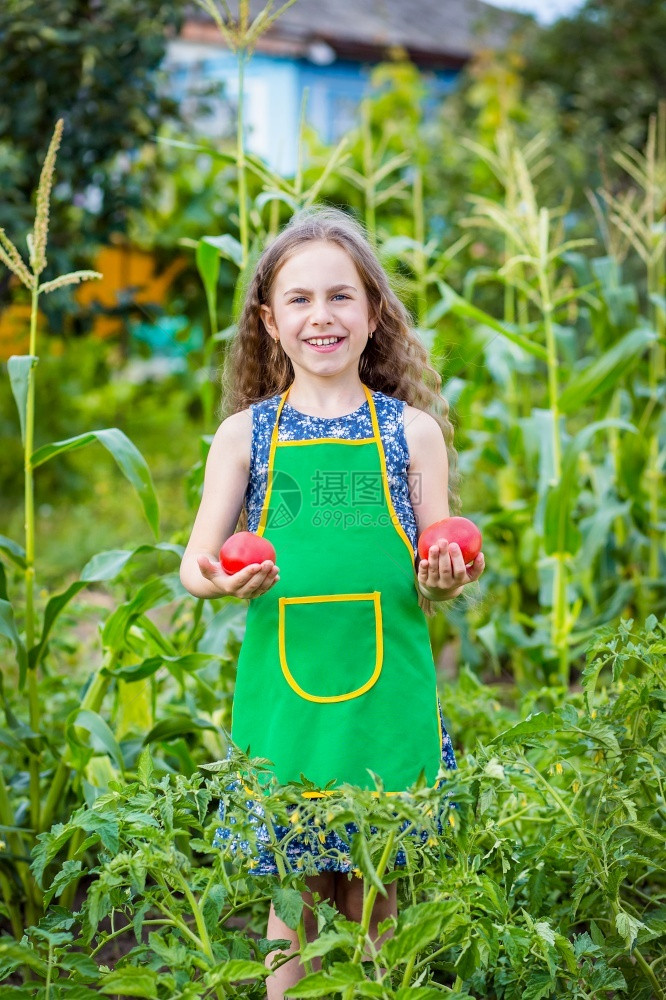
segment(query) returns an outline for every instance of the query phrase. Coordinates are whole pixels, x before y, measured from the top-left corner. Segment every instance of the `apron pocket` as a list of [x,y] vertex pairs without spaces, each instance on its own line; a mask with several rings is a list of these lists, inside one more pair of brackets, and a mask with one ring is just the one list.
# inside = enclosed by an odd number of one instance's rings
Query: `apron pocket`
[[279,653],[282,672],[290,687],[302,698],[317,703],[342,702],[362,696],[377,682],[383,666],[383,638],[380,592],[368,593],[279,598]]

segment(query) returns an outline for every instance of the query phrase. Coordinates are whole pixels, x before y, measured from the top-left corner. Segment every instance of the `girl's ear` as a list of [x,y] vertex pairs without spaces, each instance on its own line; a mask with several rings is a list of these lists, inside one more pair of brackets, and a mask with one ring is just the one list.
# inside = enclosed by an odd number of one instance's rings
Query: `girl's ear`
[[275,330],[275,325],[270,307],[268,305],[262,304],[260,307],[260,312],[261,318],[268,333],[272,336]]

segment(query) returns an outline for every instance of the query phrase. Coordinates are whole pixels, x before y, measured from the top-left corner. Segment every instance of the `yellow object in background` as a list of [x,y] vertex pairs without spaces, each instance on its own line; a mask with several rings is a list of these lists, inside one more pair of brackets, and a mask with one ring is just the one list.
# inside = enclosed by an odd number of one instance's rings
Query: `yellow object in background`
[[[128,246],[119,245],[101,247],[91,267],[104,275],[101,280],[79,284],[74,293],[75,300],[81,308],[89,309],[96,303],[111,310],[118,306],[124,292],[131,301],[137,304],[163,305],[174,280],[188,265],[187,257],[176,257],[160,274],[156,273],[156,260],[153,254]],[[30,303],[13,303],[0,312],[0,361],[5,361],[12,355],[25,354],[29,351]],[[123,332],[126,317],[98,315],[94,317],[91,333],[95,336],[106,339]],[[44,313],[38,312],[38,330],[43,330],[45,321]]]
[[[131,300],[138,304],[163,305],[174,278],[189,264],[185,257],[176,257],[161,274],[156,274],[156,261],[153,254],[127,246],[103,246],[97,254],[92,267],[103,274],[102,280],[84,283],[76,287],[75,299],[82,308],[91,308],[96,301],[102,306],[111,309],[118,306],[121,293],[131,291]],[[93,334],[104,339],[122,332],[125,321],[123,317],[97,315],[94,320],[92,330]]]
[[[7,361],[11,355],[27,354],[29,350],[29,339],[31,307],[29,303],[16,303],[9,306],[0,312],[0,361]],[[38,317],[38,330],[45,317],[39,312]]]

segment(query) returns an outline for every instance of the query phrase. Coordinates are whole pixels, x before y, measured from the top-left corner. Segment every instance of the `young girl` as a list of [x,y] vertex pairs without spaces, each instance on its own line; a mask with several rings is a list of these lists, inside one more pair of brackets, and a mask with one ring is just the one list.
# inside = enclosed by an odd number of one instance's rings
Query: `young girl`
[[[231,738],[244,752],[271,760],[278,782],[299,781],[302,773],[320,788],[350,782],[365,789],[375,787],[368,768],[380,776],[387,792],[407,789],[423,770],[433,786],[441,765],[457,767],[450,739],[443,723],[425,614],[433,614],[432,603],[454,598],[484,571],[482,554],[467,568],[457,544],[431,546],[427,560],[417,558],[417,537],[428,525],[449,515],[449,455],[455,461],[447,404],[439,394],[441,382],[360,226],[339,210],[315,209],[299,214],[271,243],[257,263],[225,370],[226,417],[210,446],[201,503],[181,566],[181,581],[194,596],[208,598],[230,595],[250,599],[235,688]],[[330,830],[304,898],[310,904],[315,890],[351,919],[360,920],[363,881],[348,877],[351,867],[324,855],[331,846],[350,848]],[[272,542],[277,556],[227,576],[218,560],[220,546],[239,526]],[[299,962],[291,960],[267,979],[267,998],[275,1000],[304,974]],[[376,904],[370,933],[380,946],[377,924],[397,911],[395,880]],[[260,856],[251,860],[251,874],[278,874],[264,831]],[[299,940],[271,909],[266,937]],[[317,933],[306,905],[306,930],[309,940]],[[291,840],[288,860],[297,860],[299,842]],[[220,829],[222,842],[232,832]],[[404,865],[404,851],[394,861]]]

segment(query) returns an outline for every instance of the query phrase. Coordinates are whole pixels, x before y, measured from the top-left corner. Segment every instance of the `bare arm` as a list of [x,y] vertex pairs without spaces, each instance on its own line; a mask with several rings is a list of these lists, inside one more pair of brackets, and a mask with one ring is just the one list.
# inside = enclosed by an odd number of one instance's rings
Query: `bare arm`
[[[448,458],[445,443],[440,426],[431,415],[412,406],[406,406],[404,413],[405,434],[410,454],[408,473],[409,488],[419,536],[431,524],[450,516],[448,501]],[[443,541],[431,547],[427,561],[418,559],[418,579],[420,592],[429,600],[440,601],[458,596],[466,584],[479,578],[484,569],[484,558],[480,552],[469,571],[465,565],[459,545]]]
[[195,596],[203,598],[219,597],[229,593],[239,597],[257,596],[270,587],[277,577],[277,568],[270,559],[230,575],[226,574],[219,563],[219,551],[222,545],[233,533],[240,515],[249,479],[250,454],[252,426],[250,410],[244,410],[230,416],[219,427],[212,441],[206,464],[202,497],[189,540],[180,566],[180,577],[184,587]]

